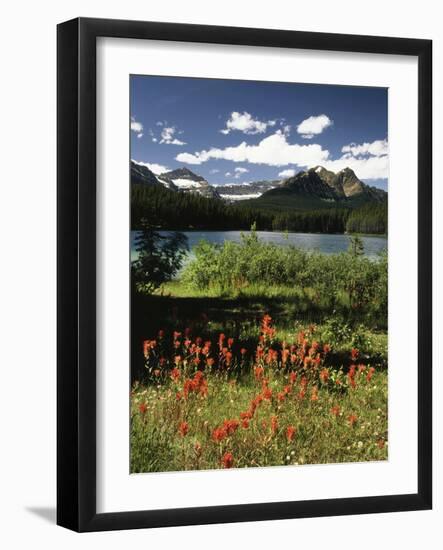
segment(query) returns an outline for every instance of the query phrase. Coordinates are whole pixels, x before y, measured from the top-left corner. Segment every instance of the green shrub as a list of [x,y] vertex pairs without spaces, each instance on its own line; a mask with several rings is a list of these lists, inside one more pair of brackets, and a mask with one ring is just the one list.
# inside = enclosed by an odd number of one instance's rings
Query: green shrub
[[277,287],[297,288],[309,298],[310,302],[322,307],[345,309],[377,317],[386,325],[387,311],[387,254],[383,253],[375,260],[350,252],[329,255],[313,251],[307,251],[290,245],[284,246],[261,242],[254,230],[249,233],[243,234],[241,243],[226,241],[221,245],[202,241],[193,249],[194,257],[184,269],[181,280],[188,287],[197,291],[216,291],[222,295],[236,295],[240,291],[256,286],[272,288]]

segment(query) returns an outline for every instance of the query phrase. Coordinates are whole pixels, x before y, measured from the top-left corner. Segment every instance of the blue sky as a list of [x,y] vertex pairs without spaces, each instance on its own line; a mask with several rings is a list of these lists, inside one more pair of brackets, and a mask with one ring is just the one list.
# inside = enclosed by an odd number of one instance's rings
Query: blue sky
[[156,173],[185,166],[214,184],[239,183],[264,179],[279,179],[313,166],[321,165],[336,172],[347,166],[353,168],[360,180],[387,190],[388,167],[387,120],[387,89],[325,85],[168,77],[133,75],[131,79],[130,125],[131,129],[131,159],[147,164]]

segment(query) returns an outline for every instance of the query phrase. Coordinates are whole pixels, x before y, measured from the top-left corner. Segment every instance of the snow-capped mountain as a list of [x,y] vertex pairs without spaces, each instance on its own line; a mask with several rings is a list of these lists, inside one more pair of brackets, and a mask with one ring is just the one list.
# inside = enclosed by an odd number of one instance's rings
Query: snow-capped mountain
[[131,182],[137,184],[161,186],[175,192],[188,192],[197,193],[203,196],[211,198],[221,198],[216,189],[212,186],[202,177],[192,172],[186,168],[182,168],[172,171],[160,174],[156,174],[144,163],[139,163],[131,159]]
[[243,200],[248,200],[260,197],[264,193],[269,190],[279,186],[281,184],[281,180],[262,180],[246,183],[232,184],[220,185],[216,187],[222,199],[229,202],[235,202]]
[[203,177],[196,174],[187,168],[184,167],[162,174],[157,178],[161,180],[172,181],[175,186],[181,191],[190,192],[195,192],[200,194],[203,196],[211,198],[220,198],[218,191],[206,181]]
[[317,204],[326,203],[337,203],[350,206],[368,202],[381,202],[387,199],[387,193],[381,189],[364,184],[349,167],[343,169],[336,173],[319,166],[300,172],[284,180],[263,180],[245,183],[218,185],[210,185],[207,180],[185,167],[159,174],[154,174],[147,164],[131,161],[131,182],[137,184],[161,186],[174,192],[195,193],[208,198],[220,199],[230,203],[242,201],[252,201],[258,207],[264,207],[269,203],[275,205],[280,202],[286,206],[290,203],[298,207],[306,206],[312,208]]

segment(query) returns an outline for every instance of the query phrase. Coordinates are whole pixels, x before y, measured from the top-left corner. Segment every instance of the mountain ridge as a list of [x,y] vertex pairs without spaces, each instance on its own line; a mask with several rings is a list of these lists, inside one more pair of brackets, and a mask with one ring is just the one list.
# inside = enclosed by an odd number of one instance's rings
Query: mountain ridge
[[368,185],[361,181],[350,167],[344,168],[336,173],[319,165],[300,172],[284,180],[262,180],[238,184],[212,185],[204,178],[185,167],[178,168],[157,175],[144,164],[131,160],[131,182],[147,185],[162,186],[174,192],[196,193],[207,198],[211,198],[228,202],[241,202],[260,207],[307,209],[331,207],[357,207],[368,202],[384,202],[387,198],[387,191]]
[[283,181],[281,185],[264,193],[258,198],[250,202],[256,202],[257,206],[267,204],[275,208],[281,205],[282,207],[307,208],[338,206],[355,207],[368,202],[384,202],[387,198],[387,192],[363,183],[351,168],[347,167],[335,173],[320,166],[316,166],[298,173]]

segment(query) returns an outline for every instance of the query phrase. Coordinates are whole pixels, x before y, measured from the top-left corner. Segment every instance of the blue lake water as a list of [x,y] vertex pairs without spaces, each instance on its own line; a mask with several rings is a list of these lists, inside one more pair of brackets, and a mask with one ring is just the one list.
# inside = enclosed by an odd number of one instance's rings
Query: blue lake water
[[[342,234],[287,233],[264,231],[256,231],[257,235],[260,240],[284,246],[291,245],[308,250],[314,250],[328,254],[344,252],[348,249],[350,236]],[[184,233],[188,238],[188,244],[191,249],[202,240],[206,240],[212,243],[221,244],[226,240],[237,242],[241,242],[241,237],[242,231],[189,231]],[[387,248],[387,238],[383,236],[361,235],[366,256],[375,258],[379,252]],[[135,259],[137,254],[134,248],[134,241],[137,231],[131,231],[131,260]]]

